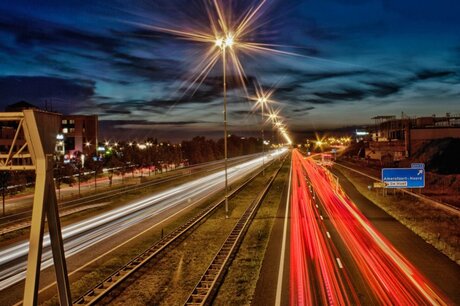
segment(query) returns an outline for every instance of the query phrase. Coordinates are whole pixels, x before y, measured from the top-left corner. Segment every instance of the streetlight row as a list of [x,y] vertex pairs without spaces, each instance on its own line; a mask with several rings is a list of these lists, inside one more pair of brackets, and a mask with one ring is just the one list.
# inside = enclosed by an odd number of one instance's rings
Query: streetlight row
[[[175,146],[181,147],[181,144],[172,144],[168,143],[162,144],[164,143],[157,144],[155,145],[154,143],[150,142],[139,142],[131,141],[126,144],[131,147],[135,145],[138,147],[143,146],[149,147],[152,146],[152,147],[155,146],[157,147],[165,145],[166,146],[170,146],[177,147]],[[105,141],[104,144],[107,147],[111,146],[116,147],[120,146],[121,145],[117,142],[115,142],[111,143],[110,141]],[[85,147],[90,147],[94,144],[88,141],[85,143]]]
[[[225,204],[226,219],[228,217],[228,198],[227,131],[227,68],[228,61],[247,95],[246,76],[243,65],[239,57],[239,53],[256,53],[293,54],[288,52],[274,49],[275,45],[257,42],[252,39],[255,33],[260,27],[259,21],[266,1],[262,1],[257,5],[250,7],[237,19],[231,10],[231,3],[221,0],[212,0],[205,6],[209,21],[207,29],[166,28],[162,27],[143,25],[145,27],[166,33],[197,43],[208,45],[208,50],[202,53],[203,55],[196,67],[195,74],[189,81],[187,90],[191,90],[195,85],[200,86],[220,59],[222,64],[223,98],[224,151]],[[292,144],[285,126],[271,109],[270,113],[272,122],[282,135],[288,144]],[[259,95],[262,112],[262,139],[263,137],[264,106],[268,101],[271,96]],[[256,89],[259,94],[263,91]]]
[[270,103],[277,103],[271,98],[275,90],[271,90],[267,93],[260,89],[256,88],[256,92],[257,96],[254,98],[250,98],[251,100],[255,100],[257,105],[261,108],[262,114],[262,139],[263,137],[263,126],[265,122],[264,117],[265,117],[264,112],[264,108],[268,108],[268,120],[271,120],[273,127],[277,129],[284,138],[287,144],[291,146],[292,142],[287,131],[287,127],[284,123],[283,120],[279,114],[280,110],[276,110],[270,106]]

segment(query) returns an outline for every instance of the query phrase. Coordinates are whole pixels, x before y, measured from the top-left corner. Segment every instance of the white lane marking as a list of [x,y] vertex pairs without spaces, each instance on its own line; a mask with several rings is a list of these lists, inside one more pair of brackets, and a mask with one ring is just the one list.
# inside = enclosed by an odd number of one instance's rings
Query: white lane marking
[[330,239],[331,239],[331,236],[329,232],[326,232],[327,237]]
[[316,208],[320,208],[319,207],[316,203],[315,207],[316,205]]
[[340,258],[336,258],[336,260],[338,264],[340,269],[343,269],[343,265],[342,264]]
[[322,215],[320,215],[320,219],[323,220],[324,220]]
[[291,182],[292,170],[292,156],[291,158],[291,163],[289,177],[289,182],[287,198],[286,205],[285,219],[284,221],[283,236],[279,266],[277,286],[276,297],[275,302],[275,306],[280,306],[281,304],[281,295],[284,270],[285,252],[286,246],[287,228],[289,211],[290,197]]

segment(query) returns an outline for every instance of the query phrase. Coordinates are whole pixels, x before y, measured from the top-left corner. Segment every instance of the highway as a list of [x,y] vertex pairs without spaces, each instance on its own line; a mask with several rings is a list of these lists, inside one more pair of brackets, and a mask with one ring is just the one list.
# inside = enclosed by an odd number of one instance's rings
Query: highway
[[339,304],[343,305],[366,304],[409,305],[447,305],[452,303],[392,245],[359,210],[356,206],[345,194],[325,169],[319,166],[310,158],[305,158],[295,149],[293,155],[292,195],[291,200],[290,289],[291,305]]
[[[223,171],[219,171],[181,185],[135,201],[118,208],[65,227],[62,229],[66,257],[72,256],[90,248],[98,243],[116,235],[122,231],[150,218],[181,205],[190,205],[201,199],[212,195],[222,190],[224,185]],[[28,241],[23,241],[0,249],[0,290],[3,290],[24,279],[28,249]],[[256,157],[252,160],[243,162],[229,168],[228,175],[230,183],[237,181],[262,166],[262,157]],[[44,242],[44,249],[42,261],[42,270],[52,265],[49,236],[45,233]],[[283,149],[267,155],[265,163],[279,155],[283,154],[287,151]]]
[[[161,174],[152,175],[150,179],[144,182],[133,183],[131,175],[125,175],[126,179],[131,181],[128,185],[124,186],[121,184],[115,184],[116,180],[121,181],[121,176],[114,176],[113,180],[114,184],[110,190],[102,188],[104,184],[108,186],[108,178],[104,177],[98,178],[98,185],[99,191],[90,190],[92,187],[94,190],[94,180],[90,179],[88,182],[81,183],[82,197],[75,199],[75,195],[78,194],[78,184],[74,184],[74,186],[70,187],[61,188],[61,195],[67,194],[67,198],[72,194],[74,199],[66,201],[59,201],[59,207],[72,207],[84,203],[95,202],[92,200],[105,197],[118,191],[122,192],[127,191],[145,186],[149,186],[192,174],[196,174],[202,172],[209,172],[223,169],[224,165],[224,160],[215,160],[217,161],[208,162],[175,169]],[[31,192],[15,195],[6,199],[6,206],[7,212],[6,216],[0,216],[0,226],[11,222],[25,219],[30,220],[34,194],[32,189]],[[250,160],[262,154],[259,153],[235,157],[228,159],[229,166]],[[139,180],[143,176],[137,173],[133,178]]]

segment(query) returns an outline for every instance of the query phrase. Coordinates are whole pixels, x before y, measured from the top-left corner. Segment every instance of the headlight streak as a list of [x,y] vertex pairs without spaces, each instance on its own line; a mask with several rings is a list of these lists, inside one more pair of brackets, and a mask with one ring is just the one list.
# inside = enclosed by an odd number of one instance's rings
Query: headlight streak
[[[128,204],[116,209],[62,228],[66,257],[70,257],[132,226],[184,203],[191,199],[214,194],[224,187],[223,170],[209,175],[134,202]],[[28,251],[28,240],[0,249],[0,291],[5,289],[25,278],[26,262]],[[229,168],[229,176],[230,182],[234,182],[250,173],[262,165],[262,156],[255,159],[233,167]],[[50,242],[47,232],[43,240],[42,270],[53,265],[52,256],[49,248]],[[287,149],[281,149],[265,157],[266,162],[285,152]]]
[[310,180],[318,197],[322,200],[323,205],[331,223],[346,246],[348,251],[355,262],[363,279],[367,282],[376,299],[384,304],[401,305],[445,305],[449,304],[448,299],[441,294],[404,256],[400,254],[386,238],[376,230],[372,224],[359,210],[356,206],[346,195],[340,187],[336,190],[335,182],[324,168],[317,165],[310,158],[304,159],[296,150],[293,155],[302,165]]
[[304,174],[299,159],[294,153],[292,163],[292,184],[291,215],[291,247],[290,274],[291,290],[290,295],[291,305],[345,305],[360,304],[357,295],[353,290],[347,271],[337,263],[338,252],[324,233],[326,232],[324,224],[321,220],[319,211],[314,203],[314,199],[306,184]]

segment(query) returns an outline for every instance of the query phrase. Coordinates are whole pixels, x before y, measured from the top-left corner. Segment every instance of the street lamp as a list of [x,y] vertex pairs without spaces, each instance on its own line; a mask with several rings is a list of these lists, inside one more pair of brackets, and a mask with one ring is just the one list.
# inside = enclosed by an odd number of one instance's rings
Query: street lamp
[[226,72],[226,52],[227,48],[232,48],[234,43],[234,39],[231,33],[227,33],[225,38],[216,38],[215,43],[216,47],[220,48],[221,52],[223,69],[223,110],[224,132],[224,162],[225,184],[225,210],[226,218],[228,218],[228,151],[227,142],[228,138],[227,127],[227,95]]
[[132,178],[134,178],[134,169],[133,160],[134,162],[133,154],[134,156],[133,142],[129,142],[128,144],[130,148],[130,165],[132,174]]
[[149,142],[146,143],[146,144],[148,152],[147,151],[148,155],[148,171],[150,177],[151,174],[151,147],[153,144]]
[[269,120],[270,118],[272,122],[272,146],[274,146],[275,140],[275,135],[274,137],[275,129],[275,127],[276,129],[279,117],[278,115],[279,111],[280,110],[275,111],[272,110],[269,116]]
[[261,24],[259,20],[263,12],[263,7],[267,1],[261,1],[258,5],[248,8],[242,16],[236,18],[230,9],[230,4],[228,10],[224,9],[223,3],[228,4],[228,1],[217,0],[207,1],[205,1],[213,6],[206,8],[210,26],[207,30],[200,29],[168,28],[138,24],[141,26],[158,31],[170,34],[197,43],[204,43],[208,44],[210,49],[202,53],[202,56],[196,66],[196,72],[189,81],[187,91],[191,90],[195,87],[194,85],[200,86],[221,57],[223,67],[224,137],[225,188],[225,204],[226,218],[228,218],[228,176],[227,169],[228,165],[227,142],[227,111],[226,82],[227,56],[229,56],[228,60],[245,92],[247,95],[246,80],[246,76],[243,65],[239,58],[239,53],[256,54],[270,53],[274,54],[295,55],[289,52],[274,49],[275,45],[255,42],[253,38],[256,30],[260,29]]
[[83,154],[81,154],[80,159],[80,163],[78,163],[78,192],[79,198],[81,195],[81,171],[84,167],[85,159],[85,155]]
[[263,167],[262,171],[264,177],[265,174],[265,148],[264,129],[264,105],[267,104],[268,101],[266,97],[264,96],[259,98],[258,99],[257,101],[261,108],[261,125],[262,145],[262,155]]

